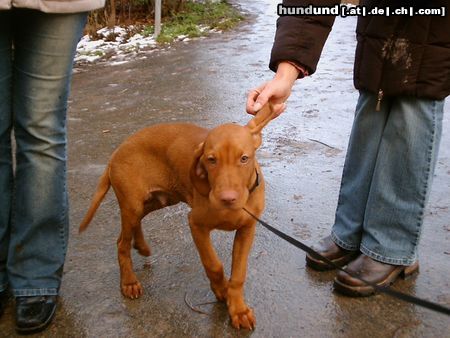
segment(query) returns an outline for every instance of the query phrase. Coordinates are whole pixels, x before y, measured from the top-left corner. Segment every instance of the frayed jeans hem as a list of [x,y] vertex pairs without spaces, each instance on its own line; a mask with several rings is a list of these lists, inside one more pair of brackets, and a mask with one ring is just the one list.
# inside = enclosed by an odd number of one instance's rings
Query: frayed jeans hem
[[354,245],[351,245],[343,241],[338,237],[334,231],[332,231],[331,234],[331,238],[335,244],[342,248],[343,249],[350,251],[358,251],[359,249],[359,247]]
[[41,296],[47,296],[58,295],[58,289],[54,288],[41,288],[39,289],[17,289],[13,290],[13,293],[15,297],[22,297]]
[[376,253],[370,250],[362,244],[361,243],[360,251],[365,255],[377,261],[384,263],[393,265],[410,266],[414,264],[416,262],[417,258],[397,258],[387,257]]

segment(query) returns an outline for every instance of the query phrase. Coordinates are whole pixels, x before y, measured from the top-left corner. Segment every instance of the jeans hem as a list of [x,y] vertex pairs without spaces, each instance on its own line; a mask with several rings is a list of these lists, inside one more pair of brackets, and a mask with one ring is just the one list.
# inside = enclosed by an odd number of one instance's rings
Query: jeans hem
[[395,265],[409,266],[414,264],[416,262],[417,258],[397,258],[387,257],[376,253],[372,251],[366,247],[362,244],[361,243],[360,251],[365,255],[377,261],[388,264]]
[[359,247],[354,245],[351,245],[343,241],[339,238],[338,237],[334,231],[332,231],[331,234],[331,238],[335,244],[344,249],[350,251],[358,251],[359,249]]
[[15,297],[21,297],[26,296],[24,297],[31,296],[49,296],[58,295],[58,289],[56,288],[41,288],[39,289],[15,289],[14,288],[13,293]]

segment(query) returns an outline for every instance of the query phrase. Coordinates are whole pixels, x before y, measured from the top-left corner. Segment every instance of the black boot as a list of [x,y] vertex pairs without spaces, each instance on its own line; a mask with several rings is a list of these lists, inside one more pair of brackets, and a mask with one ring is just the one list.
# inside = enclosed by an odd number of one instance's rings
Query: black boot
[[6,304],[8,300],[8,297],[7,290],[4,290],[0,292],[0,318],[3,315]]
[[16,297],[16,331],[21,334],[26,334],[39,332],[45,329],[50,323],[55,313],[57,300],[57,296],[28,296],[26,297]]

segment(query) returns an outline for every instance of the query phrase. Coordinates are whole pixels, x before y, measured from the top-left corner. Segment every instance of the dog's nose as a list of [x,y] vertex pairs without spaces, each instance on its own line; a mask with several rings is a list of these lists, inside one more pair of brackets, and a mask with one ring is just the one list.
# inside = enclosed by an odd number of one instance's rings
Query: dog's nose
[[225,190],[220,193],[220,199],[223,203],[228,204],[232,204],[236,201],[238,197],[238,193],[236,191],[232,190]]

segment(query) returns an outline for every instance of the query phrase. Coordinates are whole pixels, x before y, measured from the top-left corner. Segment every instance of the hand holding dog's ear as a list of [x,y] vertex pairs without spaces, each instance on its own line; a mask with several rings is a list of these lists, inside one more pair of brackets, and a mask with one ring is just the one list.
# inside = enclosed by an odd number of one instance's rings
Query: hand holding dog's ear
[[275,113],[273,117],[274,118],[278,116],[285,110],[286,106],[285,101],[287,97],[279,100],[274,98],[273,89],[270,81],[257,88],[250,91],[247,98],[246,109],[247,113],[252,115],[256,115],[269,101],[272,103],[273,107]]
[[274,111],[274,118],[280,115],[285,110],[286,106],[285,102],[289,97],[294,84],[299,75],[299,71],[291,64],[287,62],[281,62],[278,66],[276,74],[272,80],[250,91],[247,97],[246,109],[247,113],[254,115],[269,101],[272,103]]

